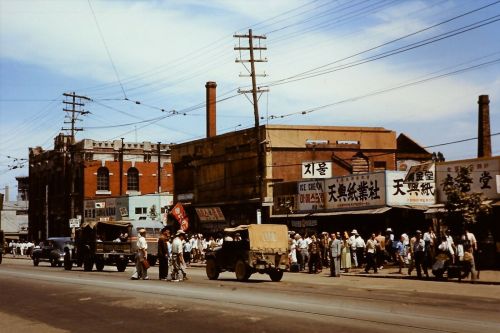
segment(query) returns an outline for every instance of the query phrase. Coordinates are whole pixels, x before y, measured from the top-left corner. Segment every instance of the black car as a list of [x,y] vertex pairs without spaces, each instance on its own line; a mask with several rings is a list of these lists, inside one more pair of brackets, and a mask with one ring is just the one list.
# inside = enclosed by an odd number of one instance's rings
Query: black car
[[41,260],[42,261],[50,262],[52,267],[58,266],[60,267],[63,265],[64,261],[65,248],[70,248],[74,245],[70,237],[52,237],[54,238],[49,238],[43,242],[32,251],[31,257],[33,261],[34,266],[38,266]]

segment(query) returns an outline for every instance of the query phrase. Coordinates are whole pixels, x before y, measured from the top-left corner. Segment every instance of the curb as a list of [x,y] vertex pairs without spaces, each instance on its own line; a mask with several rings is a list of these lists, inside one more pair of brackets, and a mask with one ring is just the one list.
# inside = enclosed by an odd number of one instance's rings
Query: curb
[[412,276],[395,274],[394,275],[373,273],[374,274],[366,273],[341,273],[341,276],[349,276],[371,278],[375,278],[398,279],[402,279],[419,281],[440,282],[446,282],[465,283],[470,284],[493,285],[500,285],[500,281],[494,281],[480,280],[472,281],[468,279],[459,281],[458,279],[444,279],[440,280],[434,277],[424,278],[420,279],[416,276]]

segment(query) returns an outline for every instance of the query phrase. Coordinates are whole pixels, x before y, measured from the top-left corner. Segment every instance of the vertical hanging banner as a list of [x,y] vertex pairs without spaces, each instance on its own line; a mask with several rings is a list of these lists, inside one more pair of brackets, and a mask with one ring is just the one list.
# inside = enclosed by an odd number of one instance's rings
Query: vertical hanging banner
[[173,208],[171,211],[171,213],[179,223],[180,227],[183,231],[187,231],[189,224],[188,218],[182,205],[179,201]]

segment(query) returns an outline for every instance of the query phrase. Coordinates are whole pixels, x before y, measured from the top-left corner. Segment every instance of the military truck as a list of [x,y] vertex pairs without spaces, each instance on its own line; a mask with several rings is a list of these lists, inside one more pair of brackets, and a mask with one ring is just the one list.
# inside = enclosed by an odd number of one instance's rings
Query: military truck
[[92,271],[94,264],[97,271],[102,271],[106,265],[111,265],[116,267],[119,272],[123,272],[130,261],[134,262],[137,249],[136,245],[138,230],[142,228],[146,229],[146,240],[148,244],[148,260],[153,266],[156,262],[157,244],[163,225],[161,222],[152,220],[132,220],[128,221],[105,221],[85,222],[76,231],[75,236],[74,247],[65,249],[64,266],[65,270],[71,270],[75,264],[79,267],[83,266],[85,271]]
[[233,228],[226,228],[224,231],[226,235],[222,245],[206,253],[206,272],[207,276],[210,280],[214,280],[218,278],[220,272],[228,271],[235,272],[237,281],[247,281],[253,273],[269,274],[272,281],[277,282],[281,280],[283,276],[283,272],[289,268],[289,262],[288,255],[289,251],[288,238],[288,230],[285,225],[263,224],[252,224],[250,225],[243,225]]

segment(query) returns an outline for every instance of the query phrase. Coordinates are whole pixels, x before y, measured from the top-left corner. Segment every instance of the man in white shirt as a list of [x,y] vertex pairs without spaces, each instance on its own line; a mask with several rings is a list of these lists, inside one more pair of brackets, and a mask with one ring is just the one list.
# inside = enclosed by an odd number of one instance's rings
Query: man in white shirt
[[130,279],[134,280],[141,279],[146,280],[150,280],[147,274],[147,270],[143,264],[144,260],[147,260],[147,243],[145,237],[147,231],[143,228],[138,230],[138,237],[136,245],[137,245],[136,264],[136,270]]
[[349,239],[349,243],[351,244],[351,256],[352,262],[354,267],[358,267],[358,263],[356,249],[356,237],[358,234],[357,230],[355,229],[354,228],[351,232],[351,235]]
[[182,230],[178,230],[174,239],[172,243],[172,262],[173,266],[172,275],[172,281],[181,281],[179,278],[179,272],[182,272],[183,280],[188,280],[187,275],[184,269],[185,265],[183,254],[183,241],[185,237],[185,232]]
[[465,234],[467,239],[469,243],[472,247],[473,252],[476,252],[477,250],[477,241],[475,235],[466,228],[465,230]]

